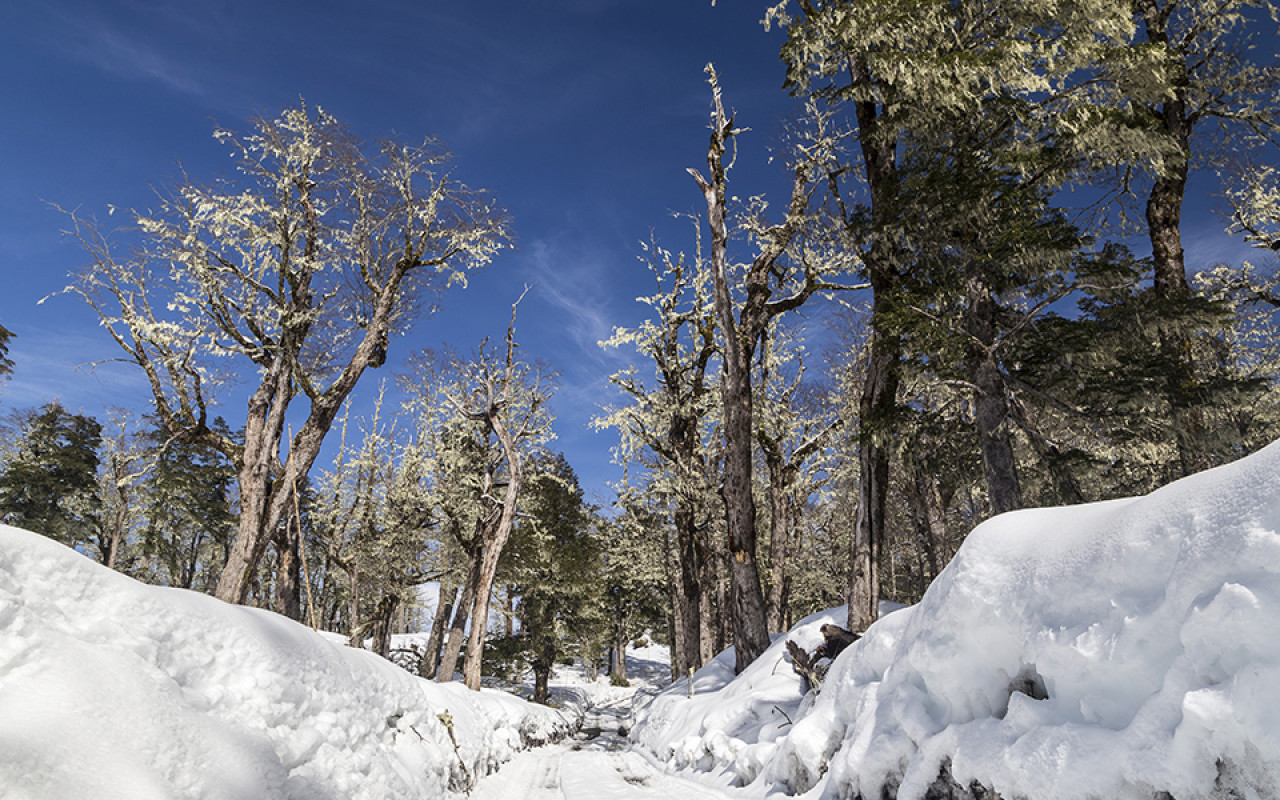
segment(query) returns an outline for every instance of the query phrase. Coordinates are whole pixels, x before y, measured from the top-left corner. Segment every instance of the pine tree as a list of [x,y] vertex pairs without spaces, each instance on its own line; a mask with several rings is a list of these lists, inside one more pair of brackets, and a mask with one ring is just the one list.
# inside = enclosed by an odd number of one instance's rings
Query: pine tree
[[37,532],[77,549],[103,544],[97,538],[102,503],[98,488],[97,475],[102,426],[91,416],[69,413],[55,400],[37,410],[17,413],[17,449],[0,470],[0,517],[5,523]]
[[13,361],[8,358],[9,344],[10,339],[14,337],[14,334],[2,325],[0,325],[0,379],[7,379],[12,374],[14,365]]
[[[213,590],[227,556],[236,525],[232,506],[235,469],[221,452],[204,444],[170,440],[167,432],[152,418],[153,427],[145,434],[154,455],[154,462],[140,488],[143,499],[142,554],[157,565],[149,580],[160,584],[208,592]],[[216,418],[211,425],[220,435],[231,437],[235,435],[221,418]]]
[[522,657],[530,663],[535,678],[533,702],[549,702],[548,680],[555,664],[570,654],[591,659],[591,644],[604,638],[601,583],[601,560],[597,542],[591,534],[590,515],[575,474],[562,454],[551,456],[535,457],[530,464],[530,477],[526,488],[522,516],[504,553],[502,570],[518,601],[516,612],[521,627],[516,642]]

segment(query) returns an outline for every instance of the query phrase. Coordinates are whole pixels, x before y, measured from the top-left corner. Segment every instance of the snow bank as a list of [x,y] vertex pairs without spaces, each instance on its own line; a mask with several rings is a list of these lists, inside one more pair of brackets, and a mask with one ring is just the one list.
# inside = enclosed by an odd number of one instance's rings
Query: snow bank
[[[571,725],[561,714],[496,691],[473,693],[458,684],[440,685],[423,681],[370,653],[336,645],[307,628],[265,611],[228,605],[197,593],[145,586],[102,567],[47,538],[0,525],[0,797],[10,800],[207,798],[217,800],[437,797],[462,789],[525,746],[563,736]],[[456,750],[445,720],[451,720]]]
[[[675,766],[727,769],[743,781],[819,797],[922,797],[947,783],[957,794],[977,782],[1007,798],[1148,800],[1165,791],[1180,800],[1217,797],[1268,799],[1280,796],[1280,443],[1249,458],[1178,482],[1145,497],[1069,508],[1020,511],[998,517],[977,528],[919,605],[884,618],[835,661],[818,697],[799,699],[799,682],[775,666],[778,644],[740,677],[691,700],[674,688],[649,704],[634,736]],[[814,646],[822,615],[803,621],[791,635],[807,648]],[[770,705],[787,712],[793,726],[763,712]]]

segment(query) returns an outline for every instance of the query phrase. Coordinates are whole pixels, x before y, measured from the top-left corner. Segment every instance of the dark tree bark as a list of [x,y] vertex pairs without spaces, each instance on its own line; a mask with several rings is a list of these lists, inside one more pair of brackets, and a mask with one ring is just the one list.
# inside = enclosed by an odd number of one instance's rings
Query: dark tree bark
[[982,268],[971,263],[967,280],[967,332],[970,338],[968,357],[968,366],[975,389],[975,422],[988,497],[994,515],[1022,507],[1022,499],[1010,433],[1010,413],[1004,376],[994,352],[997,339],[997,305],[981,274]]
[[622,685],[628,685],[627,670],[626,647],[628,641],[624,627],[618,625],[615,629],[610,652],[610,676],[613,682]]
[[[874,235],[870,249],[863,258],[873,297],[867,365],[859,406],[859,496],[852,544],[847,627],[861,632],[878,618],[880,587],[879,570],[880,554],[887,536],[886,503],[890,473],[890,453],[884,445],[895,407],[900,379],[901,338],[888,326],[901,280],[891,244],[883,234]],[[882,123],[881,110],[876,101],[862,100],[854,103],[858,134],[870,197],[873,226],[883,228],[890,222],[897,181],[896,135]],[[856,85],[870,85],[873,81],[869,71],[858,57],[849,58],[850,80]]]
[[548,639],[533,660],[531,665],[535,680],[533,702],[545,705],[549,703],[550,698],[549,685],[549,680],[557,654],[557,648],[552,640]]
[[390,647],[394,616],[399,605],[399,597],[395,595],[386,595],[379,602],[376,608],[368,630],[368,634],[372,641],[372,651],[384,658],[388,658],[390,653]]
[[722,340],[721,390],[723,417],[724,463],[721,493],[725,508],[730,586],[729,611],[734,630],[735,668],[739,673],[770,645],[764,599],[756,558],[756,511],[752,490],[752,407],[751,358],[771,319],[800,306],[816,291],[838,287],[825,284],[818,273],[805,268],[802,286],[791,295],[773,301],[773,283],[782,270],[778,261],[803,228],[809,201],[810,175],[814,165],[808,161],[795,165],[791,196],[784,221],[759,233],[760,251],[748,268],[741,287],[743,299],[740,304],[733,298],[729,284],[726,172],[723,159],[730,139],[737,133],[733,119],[725,114],[715,69],[710,68],[714,108],[708,159],[709,178],[689,169],[705,198],[711,239],[710,267],[713,278],[713,297]]
[[277,555],[277,561],[275,591],[275,609],[277,613],[296,621],[303,621],[301,601],[301,566],[298,533],[290,521],[286,520],[278,529],[273,541]]

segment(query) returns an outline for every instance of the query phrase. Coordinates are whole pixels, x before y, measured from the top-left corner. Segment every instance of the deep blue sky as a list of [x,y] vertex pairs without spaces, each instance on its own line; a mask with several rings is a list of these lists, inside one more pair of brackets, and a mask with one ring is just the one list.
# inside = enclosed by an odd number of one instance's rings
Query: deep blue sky
[[[90,2],[86,0],[8,0],[0,10],[0,264],[0,321],[18,335],[10,344],[16,368],[0,406],[29,407],[58,397],[71,409],[100,416],[106,403],[144,409],[147,395],[136,373],[122,366],[77,369],[77,365],[117,355],[88,307],[67,295],[36,303],[61,287],[84,256],[58,233],[66,221],[43,200],[101,216],[108,205],[139,209],[153,203],[153,187],[170,183],[181,166],[199,181],[227,174],[227,151],[211,137],[214,123],[242,132],[253,115],[273,115],[300,98],[323,107],[367,139],[394,132],[407,140],[436,136],[455,154],[459,179],[494,191],[513,218],[519,249],[504,254],[465,290],[448,293],[441,313],[418,324],[410,338],[393,343],[389,367],[415,349],[447,342],[466,352],[487,335],[502,336],[512,303],[526,283],[534,287],[521,308],[517,333],[526,355],[546,359],[563,374],[555,405],[559,443],[590,490],[620,475],[608,461],[613,435],[586,429],[624,355],[596,347],[615,325],[635,325],[643,312],[634,298],[651,292],[650,276],[636,257],[651,228],[673,231],[668,247],[689,247],[687,228],[673,226],[668,211],[696,211],[702,199],[684,168],[705,164],[709,94],[703,69],[708,60],[717,63],[728,102],[753,130],[740,175],[763,166],[779,122],[795,104],[780,88],[779,34],[760,27],[761,3],[728,0],[713,8],[708,0],[554,0],[475,3],[422,0],[197,2]],[[368,400],[386,369],[367,374],[357,393]],[[243,407],[237,399],[224,412],[232,424],[243,424]]]
[[[227,151],[211,137],[214,123],[244,132],[251,116],[276,114],[299,99],[322,106],[367,139],[394,132],[407,140],[436,136],[456,155],[459,179],[494,191],[513,219],[519,246],[444,300],[444,309],[392,346],[390,367],[414,350],[447,342],[463,352],[504,330],[511,304],[526,283],[534,287],[521,308],[517,334],[527,356],[546,359],[563,374],[555,404],[559,442],[591,496],[621,474],[609,461],[613,434],[590,432],[587,422],[612,395],[606,378],[630,357],[596,347],[615,325],[633,326],[644,316],[634,298],[651,292],[651,276],[636,257],[651,228],[671,250],[692,247],[687,226],[672,223],[669,211],[699,211],[701,199],[685,168],[705,166],[709,93],[702,67],[715,61],[728,103],[749,128],[730,189],[744,195],[775,189],[781,176],[766,163],[779,126],[796,108],[781,87],[780,34],[761,28],[764,0],[759,0],[584,0],[497,0],[487,3],[392,0],[286,2],[282,0],[116,0],[6,0],[0,10],[0,321],[18,335],[10,344],[16,373],[0,395],[0,411],[60,399],[68,408],[101,417],[107,404],[146,409],[147,395],[136,371],[112,364],[92,371],[79,365],[117,355],[89,308],[69,296],[38,300],[62,287],[84,255],[58,234],[66,222],[46,201],[101,216],[108,206],[146,207],[182,166],[199,181],[227,174]],[[1220,236],[1222,222],[1199,201],[1187,213],[1188,266],[1239,258],[1244,249]],[[368,374],[356,394],[366,405],[386,369]],[[243,403],[236,398],[222,411],[233,425],[243,424]]]

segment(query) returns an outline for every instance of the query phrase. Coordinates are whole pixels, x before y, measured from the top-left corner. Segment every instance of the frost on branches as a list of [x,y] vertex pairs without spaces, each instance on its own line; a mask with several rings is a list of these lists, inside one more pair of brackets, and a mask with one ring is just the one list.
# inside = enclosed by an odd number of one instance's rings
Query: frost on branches
[[[428,309],[435,292],[466,281],[467,271],[483,266],[508,242],[507,220],[483,192],[473,191],[451,178],[449,156],[434,140],[411,146],[389,140],[367,147],[330,114],[301,105],[272,120],[258,119],[247,137],[220,129],[214,133],[238,164],[238,178],[204,185],[187,179],[161,198],[158,212],[137,212],[123,247],[90,221],[71,214],[75,235],[91,259],[67,291],[78,294],[97,311],[106,330],[148,377],[159,417],[172,438],[215,446],[236,464],[241,505],[239,529],[216,595],[232,602],[244,600],[249,576],[292,501],[290,475],[306,475],[341,405],[366,370],[384,364],[390,339]],[[243,379],[251,363],[256,372],[241,444],[209,427],[207,409],[214,392],[233,374]],[[298,395],[305,395],[306,419],[284,446],[286,410]]]

